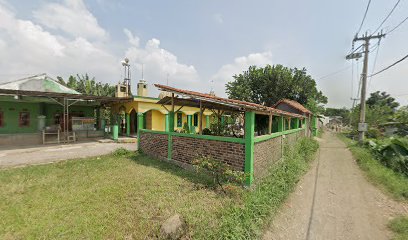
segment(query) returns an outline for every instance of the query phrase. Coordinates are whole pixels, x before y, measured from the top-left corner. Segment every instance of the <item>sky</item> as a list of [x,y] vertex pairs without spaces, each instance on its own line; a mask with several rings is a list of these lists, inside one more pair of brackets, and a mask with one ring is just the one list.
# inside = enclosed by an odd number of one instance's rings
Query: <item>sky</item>
[[[42,0],[0,0],[0,83],[40,73],[47,73],[52,77],[60,76],[66,79],[70,75],[87,73],[103,83],[115,84],[123,78],[123,68],[120,63],[126,56],[130,60],[134,93],[138,81],[143,77],[149,83],[149,96],[157,97],[159,92],[152,84],[159,83],[185,89],[207,92],[213,89],[217,95],[225,97],[225,84],[233,79],[233,75],[240,73],[252,65],[262,67],[268,64],[282,64],[289,67],[306,68],[309,74],[316,80],[318,88],[328,97],[327,107],[351,107],[351,96],[356,97],[359,78],[362,68],[362,59],[354,63],[345,59],[345,55],[350,51],[352,40],[360,25],[368,0],[358,0],[326,1],[322,0],[294,1],[256,0],[252,1],[236,0],[210,0],[206,1],[190,0],[169,1],[77,0],[48,1]],[[408,38],[408,21],[381,41],[378,49],[373,49],[369,56],[369,73],[378,71],[408,54],[408,45],[404,44]],[[408,105],[408,60],[368,80],[368,92],[387,91],[403,105]],[[360,33],[372,33],[380,24],[397,1],[386,1],[372,0],[367,16]],[[408,1],[402,1],[382,27],[386,33],[408,16]],[[375,48],[377,41],[372,39],[371,46]]]

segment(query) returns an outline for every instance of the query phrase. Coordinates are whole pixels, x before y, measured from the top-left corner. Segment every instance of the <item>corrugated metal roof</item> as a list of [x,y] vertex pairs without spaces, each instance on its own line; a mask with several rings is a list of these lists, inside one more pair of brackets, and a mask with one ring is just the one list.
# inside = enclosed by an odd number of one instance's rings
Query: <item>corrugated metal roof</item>
[[296,101],[288,99],[282,99],[272,106],[276,108],[279,104],[284,103],[285,103],[298,110],[303,113],[312,114],[312,112],[303,106],[303,105]]
[[80,94],[80,93],[61,84],[57,81],[49,76],[45,73],[24,78],[0,84],[0,89],[19,90],[27,91],[48,92],[57,93],[76,94]]
[[192,91],[180,89],[175,88],[164,85],[158,84],[153,84],[158,88],[163,91],[171,92],[177,94],[192,98],[223,105],[237,109],[248,110],[255,110],[261,112],[287,116],[300,118],[304,118],[304,116],[297,114],[291,113],[274,108],[254,103],[248,102],[232,99],[223,98],[215,96],[208,94]]

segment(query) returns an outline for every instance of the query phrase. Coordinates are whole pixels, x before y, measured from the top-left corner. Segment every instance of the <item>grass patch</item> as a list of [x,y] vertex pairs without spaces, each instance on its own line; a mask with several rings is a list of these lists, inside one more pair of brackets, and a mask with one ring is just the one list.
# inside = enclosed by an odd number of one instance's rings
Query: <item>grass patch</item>
[[220,223],[218,217],[224,208],[236,202],[232,197],[218,193],[202,186],[209,181],[206,177],[187,171],[168,163],[152,159],[146,156],[119,150],[113,154],[104,156],[37,166],[32,166],[21,168],[0,170],[0,239],[121,239],[125,238],[134,239],[145,239],[156,234],[162,222],[175,213],[179,213],[184,216],[189,226],[189,234],[194,238],[205,238],[204,234],[208,228],[215,228]]
[[404,240],[408,239],[408,217],[406,216],[401,216],[392,220],[388,225],[391,230],[395,233],[395,237],[394,240]]
[[359,166],[366,174],[369,180],[376,185],[383,189],[388,193],[392,195],[395,199],[400,200],[408,200],[408,178],[407,178],[401,174],[397,173],[383,165],[371,154],[370,150],[363,147],[359,146],[357,142],[352,140],[348,138],[342,134],[338,134],[339,138],[344,141],[356,159]]
[[229,207],[223,213],[219,227],[208,234],[207,238],[216,239],[255,239],[261,235],[265,226],[268,224],[287,197],[292,192],[303,173],[308,169],[309,161],[313,158],[318,147],[318,143],[314,140],[303,138],[291,149],[286,149],[285,153],[284,160],[280,162],[270,169],[269,175],[256,185],[253,190],[244,193],[242,204],[236,204]]

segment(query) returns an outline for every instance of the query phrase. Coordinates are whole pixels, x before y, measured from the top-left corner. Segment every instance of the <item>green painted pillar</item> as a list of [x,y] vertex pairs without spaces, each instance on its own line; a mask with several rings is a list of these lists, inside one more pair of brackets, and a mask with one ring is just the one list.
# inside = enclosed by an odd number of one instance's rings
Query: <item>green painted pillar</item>
[[175,114],[175,113],[171,111],[168,113],[169,121],[168,119],[169,127],[169,132],[174,132],[175,120],[174,118]]
[[189,129],[189,133],[192,133],[193,126],[192,123],[192,115],[187,115],[187,121]]
[[117,141],[118,139],[119,126],[116,124],[115,123],[112,127],[112,136],[114,141]]
[[221,124],[224,125],[225,123],[225,116],[221,116]]
[[296,118],[295,121],[295,129],[298,129],[300,125],[299,124],[299,118]]
[[141,129],[144,129],[144,113],[138,113],[137,115],[138,119],[137,123],[138,127],[137,135],[138,141],[138,149],[140,149],[140,139]]
[[101,121],[101,130],[105,132],[106,123],[105,119],[102,118],[100,121]]
[[206,115],[206,128],[209,128],[210,126],[210,116],[208,115]]
[[169,132],[169,114],[165,114],[165,131],[168,132]]
[[247,185],[251,185],[253,181],[254,177],[254,140],[255,118],[255,113],[253,112],[245,112],[245,173],[248,174],[246,182]]
[[283,116],[279,116],[278,119],[278,132],[283,132],[284,130],[284,120],[285,120]]
[[126,114],[125,118],[126,116],[126,136],[130,136],[130,114]]

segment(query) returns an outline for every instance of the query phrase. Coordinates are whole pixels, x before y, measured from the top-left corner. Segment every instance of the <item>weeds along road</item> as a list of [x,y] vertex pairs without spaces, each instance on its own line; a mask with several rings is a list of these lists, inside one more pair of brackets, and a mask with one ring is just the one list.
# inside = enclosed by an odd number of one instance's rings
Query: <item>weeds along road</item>
[[299,183],[295,191],[284,205],[271,225],[264,234],[264,239],[311,239],[315,240],[342,239],[390,239],[392,235],[387,228],[388,221],[397,214],[406,214],[407,207],[400,203],[394,201],[367,181],[344,143],[333,134],[328,132],[320,140],[320,149],[316,160],[310,170]]

